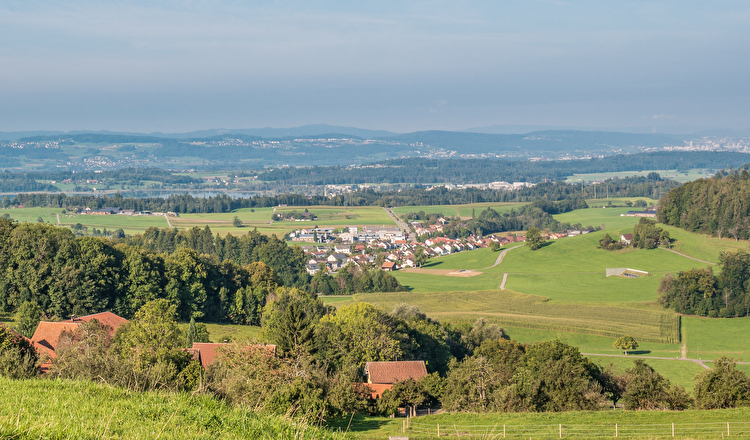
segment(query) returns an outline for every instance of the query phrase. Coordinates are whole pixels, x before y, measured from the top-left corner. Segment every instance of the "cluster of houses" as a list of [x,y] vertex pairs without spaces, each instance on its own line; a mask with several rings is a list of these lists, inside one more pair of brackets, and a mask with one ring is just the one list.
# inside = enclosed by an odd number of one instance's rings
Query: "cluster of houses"
[[418,248],[422,248],[425,255],[429,258],[442,256],[491,246],[492,241],[502,245],[525,241],[525,237],[521,235],[513,235],[505,237],[492,236],[480,238],[473,235],[465,239],[454,239],[442,236],[427,239],[423,242],[409,241],[401,239],[374,239],[370,241],[357,244],[343,244],[331,246],[301,246],[308,258],[306,269],[309,274],[313,275],[322,270],[328,273],[333,273],[351,263],[364,268],[374,267],[380,253],[385,255],[378,267],[385,271],[391,271],[418,266],[415,255]]
[[80,214],[89,215],[126,215],[130,216],[147,215],[158,215],[160,216],[165,215],[173,217],[179,217],[179,213],[171,212],[163,213],[147,211],[138,211],[130,209],[124,209],[117,207],[107,207],[99,209],[92,209],[87,207],[80,211]]
[[[63,332],[73,332],[83,323],[96,320],[108,327],[111,336],[119,327],[129,322],[128,320],[108,311],[81,317],[74,317],[69,320],[54,322],[41,321],[31,338],[19,337],[29,340],[31,344],[37,351],[44,362],[41,366],[42,373],[46,373],[57,355],[57,351]],[[424,361],[390,361],[386,362],[369,362],[365,364],[364,374],[366,378],[365,382],[370,389],[372,398],[379,398],[384,391],[390,389],[396,382],[411,379],[417,380],[428,375]],[[207,368],[222,356],[221,347],[229,346],[229,343],[195,343],[185,350],[192,354],[194,360],[199,361],[203,367]],[[277,355],[275,345],[269,344],[240,345],[242,349],[273,357]]]
[[385,226],[379,227],[365,226],[360,228],[351,226],[341,231],[331,228],[313,228],[296,230],[289,233],[289,239],[294,242],[319,243],[331,243],[335,241],[347,244],[360,243],[370,243],[374,241],[398,241],[405,240],[409,237],[400,228]]

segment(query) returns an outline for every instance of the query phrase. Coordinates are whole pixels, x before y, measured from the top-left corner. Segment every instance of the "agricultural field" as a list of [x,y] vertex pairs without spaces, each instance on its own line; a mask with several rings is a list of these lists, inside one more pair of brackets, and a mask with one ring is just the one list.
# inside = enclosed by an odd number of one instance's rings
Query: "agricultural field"
[[392,208],[394,213],[400,215],[406,214],[410,212],[415,212],[423,211],[426,213],[439,213],[445,216],[456,216],[464,218],[470,218],[472,214],[479,215],[480,212],[490,207],[499,212],[508,212],[512,209],[520,207],[528,203],[513,203],[491,202],[478,203],[455,205],[438,205],[416,206],[405,206]]
[[337,227],[342,228],[348,226],[379,226],[386,225],[393,226],[394,224],[390,217],[383,208],[377,207],[342,207],[320,206],[311,206],[307,207],[281,207],[276,209],[276,213],[291,212],[293,211],[304,212],[306,208],[310,213],[314,213],[318,218],[311,222],[279,221],[278,223],[290,228],[290,230],[301,228],[309,228],[315,225],[322,227]]
[[[228,213],[216,213],[206,214],[194,213],[182,214],[178,217],[165,217],[161,215],[141,216],[107,215],[89,215],[69,213],[63,214],[60,208],[17,208],[0,210],[0,216],[7,213],[17,221],[36,222],[39,216],[46,222],[70,227],[79,223],[88,228],[90,234],[92,228],[114,230],[123,229],[127,235],[141,233],[150,227],[166,228],[171,226],[181,229],[196,227],[203,228],[207,226],[214,232],[223,236],[229,233],[236,236],[245,234],[256,228],[261,233],[281,237],[295,229],[310,228],[314,226],[340,228],[351,226],[396,226],[384,210],[378,207],[324,207],[250,208],[241,209]],[[314,222],[271,221],[272,212],[277,209],[291,212],[293,210],[304,211],[305,208],[318,215],[319,219]],[[244,223],[241,227],[234,227],[233,222],[235,215]]]
[[671,179],[682,183],[702,178],[708,178],[714,176],[715,170],[699,169],[692,169],[688,171],[667,170],[637,171],[613,172],[604,173],[574,174],[567,177],[567,182],[586,182],[599,181],[614,178],[620,178],[638,176],[646,176],[650,173],[655,171],[663,178]]

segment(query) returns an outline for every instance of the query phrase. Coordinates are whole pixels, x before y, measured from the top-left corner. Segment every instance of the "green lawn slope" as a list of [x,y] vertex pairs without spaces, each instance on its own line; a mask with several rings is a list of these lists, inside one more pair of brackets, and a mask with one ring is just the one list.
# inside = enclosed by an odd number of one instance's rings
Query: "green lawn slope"
[[296,423],[279,417],[259,415],[249,408],[231,407],[208,396],[159,392],[134,392],[89,382],[39,379],[16,381],[0,377],[0,438],[9,439],[147,439],[338,439],[344,436],[303,423]]

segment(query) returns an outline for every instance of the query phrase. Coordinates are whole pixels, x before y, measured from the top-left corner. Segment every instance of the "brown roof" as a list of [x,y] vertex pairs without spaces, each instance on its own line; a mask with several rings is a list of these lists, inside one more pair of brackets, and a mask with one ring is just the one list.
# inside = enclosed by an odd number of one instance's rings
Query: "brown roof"
[[[198,350],[200,362],[205,369],[214,362],[217,354],[216,351],[218,347],[233,345],[228,343],[202,343],[194,342],[191,350]],[[271,344],[265,345],[260,344],[256,345],[251,345],[244,347],[249,350],[252,349],[259,349],[267,352],[271,356],[275,356],[276,346]]]
[[46,354],[52,358],[56,357],[56,350],[60,336],[63,331],[75,331],[80,324],[84,322],[88,322],[94,319],[112,328],[111,335],[121,325],[129,321],[111,312],[103,312],[82,317],[77,317],[72,320],[68,320],[59,322],[51,322],[41,321],[31,339],[32,344],[40,354]]
[[390,362],[368,362],[365,366],[365,372],[368,376],[368,383],[373,384],[392,384],[396,382],[411,379],[417,380],[428,375],[424,361],[392,361]]
[[128,320],[108,311],[80,317],[76,317],[71,320],[63,321],[64,322],[76,322],[81,321],[88,322],[94,319],[105,325],[112,327],[113,331],[116,331],[119,326],[125,324],[129,322]]
[[632,240],[633,238],[633,234],[622,234],[622,238],[626,239],[627,240]]
[[33,345],[40,354],[46,354],[53,359],[57,356],[55,352],[61,333],[64,331],[75,331],[80,324],[71,322],[49,322],[41,321],[37,327],[34,334],[31,339]]
[[394,262],[387,261],[383,263],[381,267],[384,268],[392,268],[395,266],[395,262]]

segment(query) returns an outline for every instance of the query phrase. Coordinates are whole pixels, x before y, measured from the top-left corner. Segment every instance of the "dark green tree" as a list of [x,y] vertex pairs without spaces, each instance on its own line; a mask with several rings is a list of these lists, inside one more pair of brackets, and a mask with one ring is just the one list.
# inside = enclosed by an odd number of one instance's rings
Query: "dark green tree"
[[702,371],[695,377],[695,400],[697,408],[704,409],[732,408],[750,405],[750,380],[744,372],[736,369],[737,359],[722,356],[715,360],[711,369]]
[[31,338],[35,331],[43,315],[43,312],[40,306],[34,301],[25,301],[19,308],[16,314],[16,322],[18,322],[18,327],[17,329],[20,334],[28,338]]
[[533,250],[537,250],[541,248],[547,242],[542,235],[540,229],[536,227],[531,227],[533,228],[529,228],[526,234],[526,245],[529,249]]

